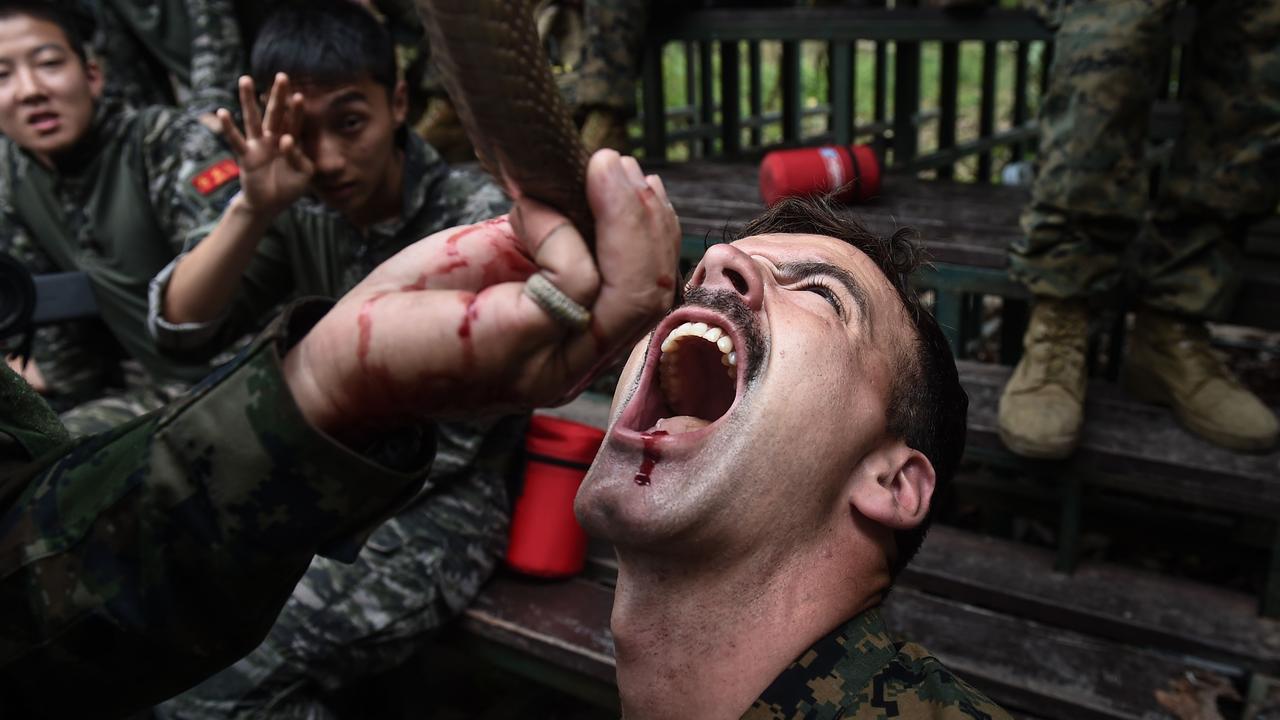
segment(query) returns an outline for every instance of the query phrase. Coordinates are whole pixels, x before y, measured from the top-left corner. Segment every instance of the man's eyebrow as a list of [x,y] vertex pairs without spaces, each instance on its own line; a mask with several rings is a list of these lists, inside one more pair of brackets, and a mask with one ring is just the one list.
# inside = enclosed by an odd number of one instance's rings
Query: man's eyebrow
[[345,105],[358,102],[367,102],[367,98],[364,92],[358,89],[352,89],[340,95],[329,103],[329,108],[336,108]]
[[803,261],[780,264],[778,267],[779,272],[785,277],[795,281],[801,281],[820,276],[831,278],[842,285],[853,299],[864,322],[869,321],[870,315],[868,311],[869,299],[866,291],[849,271],[839,266],[827,262],[817,261]]

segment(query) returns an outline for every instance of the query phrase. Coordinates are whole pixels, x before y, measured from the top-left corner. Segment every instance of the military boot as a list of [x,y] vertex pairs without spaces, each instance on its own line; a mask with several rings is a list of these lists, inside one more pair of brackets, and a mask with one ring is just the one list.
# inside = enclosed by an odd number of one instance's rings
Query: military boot
[[1139,399],[1169,406],[1184,427],[1215,444],[1240,451],[1265,451],[1275,446],[1280,429],[1276,416],[1255,395],[1242,385],[1210,347],[1208,329],[1201,323],[1189,323],[1161,313],[1146,311],[1138,313],[1121,379],[1127,390]]
[[446,162],[457,163],[475,161],[475,152],[452,103],[447,97],[433,96],[429,100],[415,130],[425,141],[437,150]]
[[1077,445],[1083,418],[1083,406],[1086,389],[1087,306],[1082,302],[1041,297],[1034,305],[1024,340],[1024,354],[1007,384],[999,401],[998,428],[1002,441],[1013,453],[1034,458],[1061,459],[1071,454]]
[[623,153],[629,152],[629,140],[626,121],[618,111],[602,108],[596,108],[588,112],[581,126],[581,137],[589,154],[603,148],[610,148]]

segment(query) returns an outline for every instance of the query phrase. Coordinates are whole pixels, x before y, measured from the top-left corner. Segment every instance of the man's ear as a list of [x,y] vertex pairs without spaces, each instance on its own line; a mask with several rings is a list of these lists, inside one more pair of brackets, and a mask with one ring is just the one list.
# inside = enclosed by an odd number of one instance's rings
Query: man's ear
[[94,60],[89,59],[84,62],[84,68],[91,96],[95,100],[101,99],[103,92],[105,81],[105,77],[101,66]]
[[397,81],[391,97],[391,107],[394,124],[398,127],[404,124],[407,117],[408,107],[408,92],[406,83],[402,79]]
[[878,448],[867,455],[858,465],[849,487],[849,503],[857,512],[879,524],[894,530],[907,530],[918,526],[928,514],[936,481],[936,474],[930,461],[922,453],[909,447],[901,439],[888,439]]

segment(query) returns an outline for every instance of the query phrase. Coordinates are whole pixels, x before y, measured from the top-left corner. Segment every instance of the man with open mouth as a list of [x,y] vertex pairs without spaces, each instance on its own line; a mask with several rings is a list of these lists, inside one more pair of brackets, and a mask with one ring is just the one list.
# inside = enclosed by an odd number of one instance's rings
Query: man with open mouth
[[879,239],[823,202],[791,199],[751,221],[735,243],[712,245],[691,277],[682,303],[633,352],[618,387],[608,436],[577,496],[575,511],[587,531],[616,545],[619,571],[612,620],[620,695],[627,720],[650,718],[853,718],[874,717],[1005,718],[1006,713],[916,645],[891,640],[877,610],[897,574],[919,548],[929,523],[932,500],[951,481],[964,447],[967,403],[950,350],[936,322],[907,284],[918,254],[905,232]]

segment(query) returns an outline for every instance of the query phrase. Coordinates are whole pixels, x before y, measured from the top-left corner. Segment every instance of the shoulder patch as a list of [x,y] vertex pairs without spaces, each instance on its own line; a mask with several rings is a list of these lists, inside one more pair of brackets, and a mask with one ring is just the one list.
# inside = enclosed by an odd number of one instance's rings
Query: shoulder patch
[[202,195],[208,195],[228,182],[239,177],[239,168],[235,161],[229,158],[224,158],[195,175],[191,181],[194,188]]

